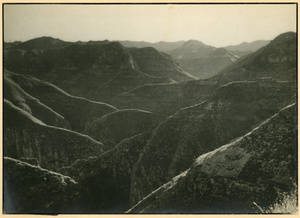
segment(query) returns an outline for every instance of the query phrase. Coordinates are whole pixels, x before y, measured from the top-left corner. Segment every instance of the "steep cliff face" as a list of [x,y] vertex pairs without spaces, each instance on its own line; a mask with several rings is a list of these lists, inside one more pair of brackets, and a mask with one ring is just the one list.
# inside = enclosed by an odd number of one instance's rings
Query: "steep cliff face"
[[62,168],[59,171],[65,175],[71,176],[73,178],[78,182],[84,191],[82,204],[85,208],[84,211],[91,213],[124,213],[129,207],[129,201],[132,169],[138,158],[142,149],[145,145],[147,141],[151,136],[151,132],[145,132],[122,141],[113,149],[103,154],[97,158],[91,158],[83,160],[80,160],[68,167]]
[[[95,120],[107,114],[118,110],[114,107],[104,103],[91,101],[86,99],[72,96],[53,85],[30,76],[16,74],[8,71],[4,71],[4,83],[7,84],[10,80],[10,86],[13,84],[18,87],[18,92],[26,93],[26,95],[30,95],[39,100],[43,104],[50,108],[57,113],[62,116],[70,123],[70,128],[76,131],[81,132]],[[4,89],[4,97],[13,102],[11,103],[18,103],[18,107],[23,101],[16,99],[20,94],[17,97],[16,88],[12,90],[9,86]],[[45,122],[46,124],[50,124],[44,119],[50,119],[50,116],[45,116],[45,113],[39,115],[38,111],[33,111],[33,115]]]
[[4,209],[3,207],[4,213],[33,213],[38,214],[49,213],[53,214],[64,213],[76,213],[80,208],[79,199],[80,199],[78,183],[69,177],[19,161],[8,157],[4,157],[3,166],[4,202],[5,200]]
[[4,140],[3,149],[4,147],[4,155],[10,157],[18,159],[25,158],[36,158],[39,162],[40,166],[47,169],[54,170],[64,166],[69,166],[78,159],[86,158],[90,156],[98,156],[104,152],[107,148],[101,143],[94,140],[87,136],[68,130],[56,127],[48,126],[25,111],[17,107],[7,100],[4,100],[4,117],[3,124],[5,128],[3,136]]
[[103,142],[107,146],[113,147],[124,139],[153,129],[162,121],[163,121],[163,117],[159,116],[147,111],[135,110],[119,110],[121,111],[114,112],[103,117],[93,122],[84,132],[86,134],[99,141]]
[[134,169],[131,196],[131,203],[134,204],[176,175],[186,170],[193,161],[200,155],[211,151],[237,137],[241,136],[249,131],[263,120],[271,116],[283,107],[296,100],[291,97],[294,95],[294,89],[289,82],[263,81],[261,82],[236,82],[221,86],[213,97],[195,106],[183,109],[158,126],[158,127],[144,149]]
[[189,169],[175,177],[146,197],[128,212],[136,213],[140,212],[145,213],[256,213],[260,212],[253,202],[264,208],[269,206],[280,198],[280,193],[291,190],[297,180],[297,143],[294,138],[297,133],[297,129],[296,125],[297,121],[297,106],[293,104],[285,108],[250,132],[243,136],[213,151],[198,157]]

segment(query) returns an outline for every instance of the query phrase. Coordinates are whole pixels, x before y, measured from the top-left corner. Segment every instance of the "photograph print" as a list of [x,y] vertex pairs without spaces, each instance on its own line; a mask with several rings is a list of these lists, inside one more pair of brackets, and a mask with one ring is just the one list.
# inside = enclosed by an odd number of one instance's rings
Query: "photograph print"
[[3,19],[3,112],[2,116],[3,132],[2,144],[3,158],[3,214],[298,214],[298,165],[297,44],[297,3],[258,4],[225,3],[193,4],[112,4],[2,3]]

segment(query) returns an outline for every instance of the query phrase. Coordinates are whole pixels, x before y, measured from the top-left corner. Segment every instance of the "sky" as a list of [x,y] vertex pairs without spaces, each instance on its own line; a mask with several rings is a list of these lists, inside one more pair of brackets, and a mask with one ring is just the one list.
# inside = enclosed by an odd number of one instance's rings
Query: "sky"
[[111,40],[124,40],[153,42],[166,41],[172,42],[182,40],[198,40],[208,45],[219,47],[239,44],[243,42],[251,42],[257,40],[271,40],[281,33],[289,31],[296,31],[296,4],[214,4],[172,5],[168,4],[158,5],[73,5],[46,4],[38,5],[29,4],[31,5],[4,5],[4,41],[8,42],[17,41],[24,41],[43,36],[49,36],[63,40],[68,41]]

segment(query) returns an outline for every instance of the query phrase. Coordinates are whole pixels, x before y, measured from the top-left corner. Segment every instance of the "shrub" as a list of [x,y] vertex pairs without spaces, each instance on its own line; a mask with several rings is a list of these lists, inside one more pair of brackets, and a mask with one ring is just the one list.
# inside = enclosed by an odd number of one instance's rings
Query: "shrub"
[[296,185],[293,190],[290,193],[286,192],[280,194],[280,196],[276,202],[265,209],[262,208],[254,202],[252,203],[263,213],[267,213],[286,214],[298,214],[298,190]]

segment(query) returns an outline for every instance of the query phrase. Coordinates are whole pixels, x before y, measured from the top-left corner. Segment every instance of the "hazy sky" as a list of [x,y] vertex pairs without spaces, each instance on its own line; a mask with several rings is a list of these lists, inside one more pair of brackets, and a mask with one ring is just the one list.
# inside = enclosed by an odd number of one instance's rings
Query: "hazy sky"
[[184,5],[47,5],[5,5],[4,10],[4,41],[23,41],[42,36],[50,36],[68,41],[109,40],[126,40],[155,42],[162,41],[173,41],[195,39],[201,41],[206,44],[218,47],[233,44],[238,44],[242,42],[249,42],[261,39],[272,39],[281,33],[289,31],[296,31],[296,4],[288,5],[277,4],[271,5],[261,5],[257,4],[253,5]]

